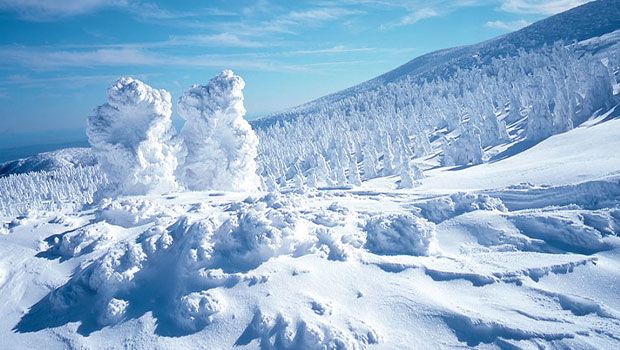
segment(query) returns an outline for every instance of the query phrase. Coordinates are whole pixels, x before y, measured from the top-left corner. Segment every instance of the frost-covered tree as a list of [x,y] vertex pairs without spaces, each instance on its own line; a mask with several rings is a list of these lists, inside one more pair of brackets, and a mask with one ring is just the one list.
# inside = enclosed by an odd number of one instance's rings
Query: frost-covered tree
[[355,155],[354,155],[350,157],[349,166],[348,180],[350,184],[358,186],[360,186],[362,182],[361,179],[360,173],[358,168],[358,164]]
[[250,191],[259,188],[259,180],[256,173],[257,167],[256,161],[258,141],[257,136],[243,117],[245,113],[243,90],[245,83],[243,79],[229,70],[225,70],[209,81],[207,85],[194,85],[179,99],[179,113],[186,121],[180,133],[184,148],[177,174],[181,183],[190,190],[213,190]]
[[[274,117],[253,123],[261,141],[259,147],[259,162],[269,164],[270,172],[285,174],[298,159],[305,159],[313,167],[318,164],[312,159],[320,154],[329,159],[330,169],[316,170],[317,179],[337,176],[335,156],[339,157],[339,164],[346,166],[350,163],[344,158],[354,150],[349,146],[346,152],[342,152],[349,140],[355,144],[356,156],[362,167],[364,180],[401,171],[399,161],[406,156],[418,158],[432,153],[430,140],[450,135],[443,148],[449,151],[442,155],[447,164],[475,164],[484,161],[484,150],[501,144],[520,140],[525,138],[536,141],[576,127],[599,110],[607,110],[619,101],[617,95],[613,96],[614,86],[618,80],[619,50],[604,49],[606,57],[586,53],[576,44],[566,45],[561,42],[528,52],[519,50],[506,57],[497,57],[468,68],[452,70],[447,74],[425,79],[410,74],[369,89],[351,90],[335,99],[322,99]],[[468,155],[461,146],[474,153]],[[461,130],[465,123],[470,130]]]
[[471,164],[472,165],[481,164],[483,161],[483,151],[480,138],[480,131],[476,126],[465,124],[461,127],[461,135],[455,140],[445,140],[443,146],[443,151],[444,155],[441,163],[446,166],[463,165]]
[[93,203],[96,192],[110,185],[104,172],[97,166],[89,166],[63,167],[53,171],[47,171],[31,172],[23,174],[14,174],[0,178],[0,216],[11,217],[25,214],[32,211],[51,211],[61,209],[79,209],[82,205]]
[[409,159],[403,159],[400,166],[400,175],[401,179],[399,183],[399,188],[414,188],[417,183],[415,180],[415,174],[411,166]]
[[375,152],[373,148],[369,145],[364,148],[363,155],[364,153],[363,164],[364,172],[364,176],[366,180],[374,178],[377,176],[377,157]]
[[173,140],[174,130],[171,121],[171,95],[163,89],[155,89],[138,80],[124,76],[108,89],[107,103],[98,107],[88,119],[86,132],[93,151],[102,169],[106,173],[114,191],[125,194],[163,193],[177,188],[174,172],[177,166],[177,146]]

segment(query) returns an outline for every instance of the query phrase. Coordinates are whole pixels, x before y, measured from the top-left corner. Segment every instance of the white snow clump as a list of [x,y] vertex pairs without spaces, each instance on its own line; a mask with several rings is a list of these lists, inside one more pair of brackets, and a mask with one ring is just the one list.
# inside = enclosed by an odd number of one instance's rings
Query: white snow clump
[[426,256],[431,255],[439,251],[434,224],[424,219],[408,213],[401,214],[379,215],[370,219],[367,223],[365,229],[367,236],[366,248],[373,253],[381,255],[403,255]]

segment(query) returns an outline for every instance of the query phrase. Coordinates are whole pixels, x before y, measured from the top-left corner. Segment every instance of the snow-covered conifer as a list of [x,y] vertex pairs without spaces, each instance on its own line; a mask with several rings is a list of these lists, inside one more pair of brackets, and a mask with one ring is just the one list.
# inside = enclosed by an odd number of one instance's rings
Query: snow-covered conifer
[[256,162],[258,139],[251,127],[243,117],[245,113],[243,90],[245,81],[228,69],[209,81],[207,85],[194,85],[179,99],[179,113],[186,121],[180,134],[184,145],[184,151],[177,174],[183,185],[192,190],[211,190],[249,191],[257,189],[259,185]]
[[125,77],[118,80],[108,91],[107,103],[98,107],[88,119],[87,128],[87,135],[93,151],[101,166],[114,186],[113,190],[125,194],[141,194],[151,192],[163,193],[177,188],[174,174],[177,164],[177,148],[173,141],[174,131],[171,121],[171,96],[167,91],[155,89],[138,80],[129,77]]

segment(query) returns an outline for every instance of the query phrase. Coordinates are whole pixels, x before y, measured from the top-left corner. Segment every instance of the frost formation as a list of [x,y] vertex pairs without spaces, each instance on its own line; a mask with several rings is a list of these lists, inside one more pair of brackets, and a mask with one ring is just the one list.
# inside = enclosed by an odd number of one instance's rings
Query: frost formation
[[185,146],[180,166],[177,173],[179,179],[189,190],[212,190],[249,191],[257,189],[260,182],[256,172],[256,162],[258,143],[258,138],[247,121],[243,117],[246,111],[243,104],[243,96],[244,80],[230,70],[225,70],[209,81],[208,85],[194,85],[179,99],[179,113],[186,121],[180,133]]
[[111,183],[115,185],[117,191],[123,194],[163,193],[177,188],[174,172],[177,166],[176,147],[173,141],[174,131],[171,121],[172,107],[171,96],[166,90],[153,88],[134,78],[122,77],[108,91],[107,102],[96,109],[94,114],[87,119],[87,135],[94,153]]

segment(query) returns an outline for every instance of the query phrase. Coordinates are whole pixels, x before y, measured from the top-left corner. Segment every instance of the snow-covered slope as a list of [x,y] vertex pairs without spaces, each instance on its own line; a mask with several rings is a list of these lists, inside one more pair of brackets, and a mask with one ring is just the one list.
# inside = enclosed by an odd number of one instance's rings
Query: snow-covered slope
[[48,171],[68,167],[74,167],[78,165],[85,166],[91,166],[97,163],[96,159],[89,148],[66,148],[55,151],[42,153],[26,158],[10,161],[0,164],[0,177],[6,176],[12,174],[20,174],[37,171]]
[[[252,122],[255,127],[265,127],[284,120],[291,120],[301,116],[311,116],[324,106],[333,105],[336,109],[340,100],[382,87],[386,84],[408,77],[416,79],[427,79],[448,78],[458,69],[465,69],[489,63],[493,58],[511,56],[517,54],[519,50],[529,50],[538,49],[545,45],[551,45],[559,40],[568,43],[576,41],[581,41],[613,32],[620,29],[620,0],[596,0],[542,20],[520,30],[482,43],[472,45],[441,50],[418,57],[387,73],[353,87],[318,99],[284,112],[275,114]],[[591,46],[590,50],[594,51],[598,49]]]

